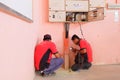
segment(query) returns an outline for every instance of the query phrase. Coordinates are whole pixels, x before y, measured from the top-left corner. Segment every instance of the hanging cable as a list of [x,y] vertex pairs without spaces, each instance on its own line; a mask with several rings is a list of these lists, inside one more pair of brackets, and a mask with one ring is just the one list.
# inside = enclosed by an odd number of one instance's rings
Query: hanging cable
[[81,23],[78,21],[78,22],[80,26],[80,31],[83,38],[85,41],[84,33],[83,32]]

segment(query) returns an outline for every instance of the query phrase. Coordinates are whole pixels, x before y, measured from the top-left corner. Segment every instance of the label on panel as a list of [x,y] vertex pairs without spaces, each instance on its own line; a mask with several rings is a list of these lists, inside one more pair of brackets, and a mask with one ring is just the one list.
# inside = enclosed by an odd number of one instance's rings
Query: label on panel
[[75,11],[84,12],[88,12],[89,9],[88,0],[66,0],[66,11]]
[[65,1],[63,0],[49,0],[49,10],[65,10]]
[[90,7],[105,7],[105,0],[90,0]]
[[49,21],[52,22],[65,22],[66,20],[66,12],[59,11],[61,12],[50,11],[49,14]]

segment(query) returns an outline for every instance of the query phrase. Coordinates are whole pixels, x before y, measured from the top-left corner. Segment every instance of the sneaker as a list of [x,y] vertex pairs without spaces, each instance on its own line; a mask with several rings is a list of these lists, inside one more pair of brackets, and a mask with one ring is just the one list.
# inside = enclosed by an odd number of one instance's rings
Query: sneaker
[[51,72],[53,73],[48,74],[52,76],[53,74],[53,76],[57,74],[55,72]]
[[39,73],[42,77],[43,76],[45,75],[44,72],[44,71],[40,71]]
[[42,75],[45,77],[51,76],[55,76],[57,74],[54,72],[51,73]]

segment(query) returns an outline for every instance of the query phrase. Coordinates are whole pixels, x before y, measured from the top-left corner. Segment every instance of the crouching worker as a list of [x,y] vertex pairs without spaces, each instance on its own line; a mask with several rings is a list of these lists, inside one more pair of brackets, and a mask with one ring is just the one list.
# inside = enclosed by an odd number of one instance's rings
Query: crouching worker
[[71,40],[72,40],[74,44],[78,45],[80,48],[80,50],[74,49],[76,48],[71,48],[72,51],[78,54],[76,56],[75,59],[75,64],[70,68],[74,71],[76,71],[80,69],[89,69],[90,68],[92,64],[91,65],[92,59],[92,50],[90,45],[87,41],[80,38],[75,34],[76,35],[73,35]]
[[[34,63],[36,72],[40,72],[38,73],[41,74],[43,76],[55,74],[55,72],[54,71],[61,67],[61,66],[64,62],[64,61],[61,57],[56,48],[56,46],[51,40],[51,35],[47,34],[45,36],[44,34],[43,42],[39,43],[36,47],[35,50],[34,59]],[[52,58],[52,54],[55,55],[55,58]]]

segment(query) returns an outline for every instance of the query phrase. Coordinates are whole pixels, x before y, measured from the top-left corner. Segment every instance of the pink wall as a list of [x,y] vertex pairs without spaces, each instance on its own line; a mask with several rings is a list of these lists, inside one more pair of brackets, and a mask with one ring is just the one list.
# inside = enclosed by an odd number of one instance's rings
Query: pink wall
[[0,11],[0,80],[33,80],[34,76],[33,56],[34,51],[34,47],[36,44],[37,39],[38,35],[38,31],[40,26],[40,0],[35,0],[34,3],[34,22],[32,23],[28,23],[26,22],[9,15],[4,13]]
[[[34,23],[28,23],[11,16],[8,15],[1,12],[0,13],[0,22],[1,20],[0,27],[0,80],[33,80],[34,74],[33,59],[34,47],[36,44],[38,36],[39,36],[39,40],[41,41],[44,34],[49,33],[52,35],[53,39],[53,40],[57,45],[57,47],[60,53],[63,53],[63,32],[64,28],[62,23],[48,23],[48,0],[34,0]],[[115,64],[120,63],[120,34],[120,22],[114,22],[114,13],[108,13],[107,11],[106,15],[108,16],[106,16],[104,21],[93,22],[89,23],[83,25],[83,29],[85,37],[91,44],[93,48],[94,65],[95,64]],[[77,24],[72,24],[70,28],[70,37],[75,33],[81,36],[80,33],[79,25]],[[110,1],[112,0],[108,0]]]

